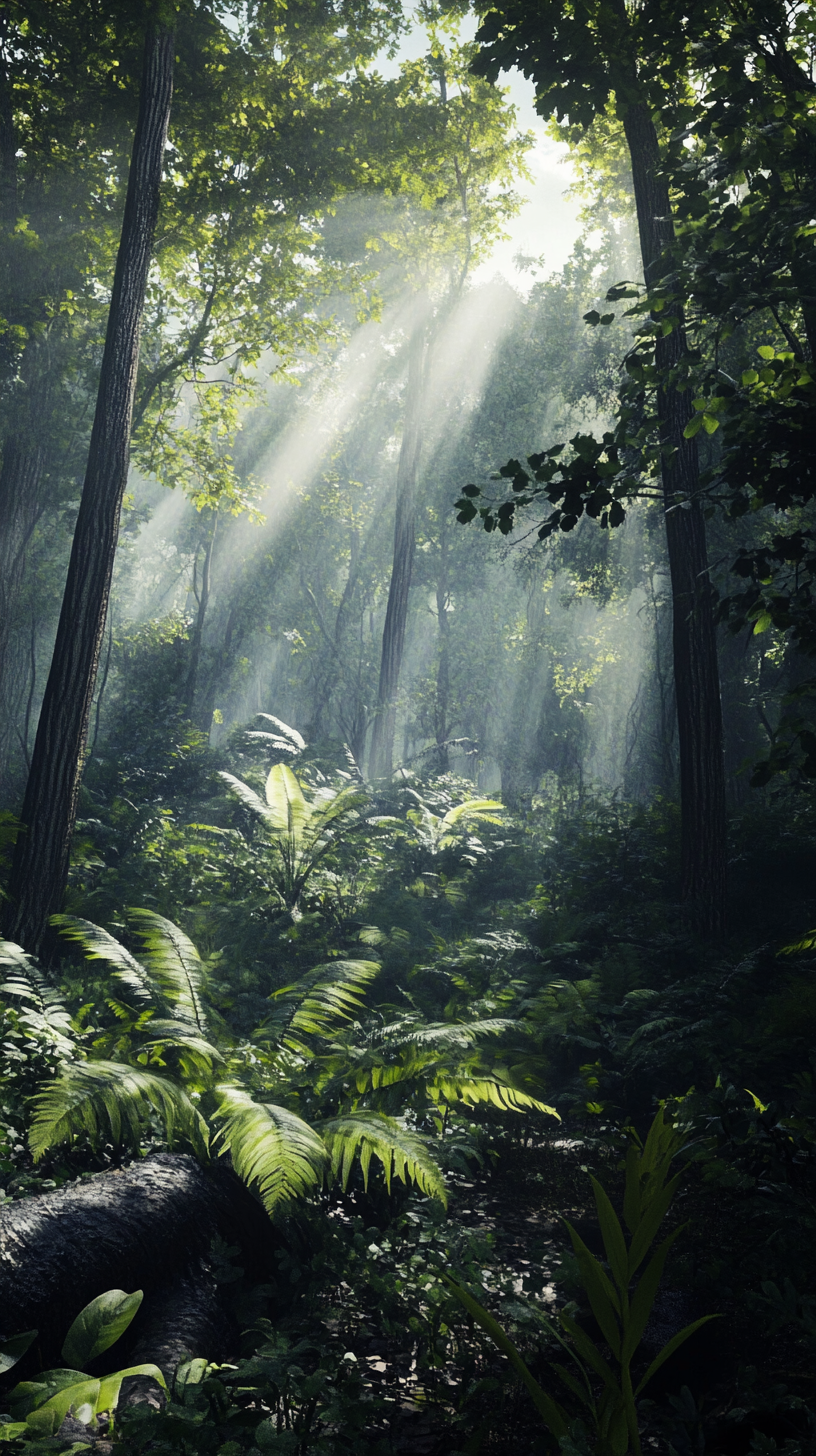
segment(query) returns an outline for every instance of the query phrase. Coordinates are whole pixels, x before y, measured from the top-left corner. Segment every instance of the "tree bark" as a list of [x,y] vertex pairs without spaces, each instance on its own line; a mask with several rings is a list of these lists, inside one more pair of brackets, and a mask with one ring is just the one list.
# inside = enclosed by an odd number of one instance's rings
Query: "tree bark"
[[[3,1333],[7,1335],[37,1327],[39,1352],[46,1366],[59,1364],[61,1345],[74,1318],[88,1302],[110,1288],[142,1289],[147,1293],[164,1289],[194,1260],[204,1257],[219,1226],[228,1225],[227,1200],[191,1156],[160,1154],[145,1161],[66,1186],[48,1195],[7,1203],[0,1211],[0,1307]],[[150,1333],[146,1328],[136,1335],[140,1339]]]
[[[661,467],[672,596],[674,673],[678,728],[682,833],[682,899],[696,928],[705,934],[719,934],[724,926],[726,882],[726,806],[722,719],[717,648],[704,519],[699,499],[699,466],[696,440],[686,440],[683,433],[693,414],[690,391],[679,392],[670,377],[687,352],[682,313],[673,308],[676,325],[669,334],[656,338],[656,363],[659,379],[657,406],[663,462]],[[645,99],[630,99],[637,83],[628,78],[615,89],[631,158],[641,250],[647,286],[656,283],[674,235],[668,186],[661,176],[658,138]]]
[[[204,627],[211,589],[212,560],[217,524],[217,515],[213,520],[211,530],[206,541],[202,567],[200,589],[197,583],[198,560],[194,561],[193,590],[197,607],[190,640],[189,663],[184,693],[184,709],[186,717],[192,720],[197,692]],[[207,723],[205,731],[209,731],[210,723]]]
[[397,696],[404,646],[411,581],[415,554],[416,500],[418,471],[422,440],[423,385],[425,367],[427,302],[423,297],[409,344],[407,388],[402,440],[398,467],[393,559],[382,645],[378,691],[370,754],[369,773],[370,778],[390,777],[393,770],[393,750],[396,722]]
[[437,772],[446,773],[449,769],[448,737],[449,731],[450,675],[450,625],[448,619],[449,591],[448,568],[448,520],[446,515],[442,520],[440,543],[440,559],[436,587],[436,599],[438,634],[438,655],[434,721],[435,738],[437,749]]
[[172,95],[174,48],[173,30],[152,25],[148,28],[138,117],[89,456],[52,663],[46,687],[21,817],[26,830],[18,837],[12,874],[8,934],[34,954],[43,946],[49,916],[59,908],[67,880],[70,844],[76,816],[90,712],[106,618],[122,500],[128,472],[131,425],[138,359],[140,326],[159,202],[159,191]]

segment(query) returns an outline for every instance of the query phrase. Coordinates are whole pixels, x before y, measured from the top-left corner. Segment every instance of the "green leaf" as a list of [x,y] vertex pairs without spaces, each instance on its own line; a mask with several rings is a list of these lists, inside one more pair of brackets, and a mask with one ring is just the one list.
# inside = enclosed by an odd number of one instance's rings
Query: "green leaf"
[[656,1372],[671,1355],[698,1329],[708,1322],[721,1316],[716,1314],[702,1317],[689,1325],[675,1335],[659,1353],[654,1359],[634,1392],[636,1397],[640,1394]]
[[716,417],[706,412],[702,416],[702,422],[706,433],[710,435],[716,432],[719,427],[719,422]]
[[447,1193],[443,1176],[422,1138],[408,1130],[394,1118],[373,1111],[365,1110],[344,1115],[317,1124],[331,1155],[332,1174],[346,1187],[354,1161],[358,1156],[366,1188],[372,1155],[382,1164],[386,1185],[390,1190],[391,1176],[395,1175],[404,1183],[410,1179],[425,1193],[447,1204]]
[[0,1375],[4,1374],[18,1362],[26,1352],[38,1334],[38,1329],[33,1329],[9,1338],[0,1342]]
[[14,1416],[18,1418],[26,1418],[31,1411],[43,1404],[60,1390],[88,1379],[84,1371],[57,1368],[41,1372],[36,1381],[27,1381],[17,1384],[9,1393],[7,1400]]
[[583,315],[583,319],[589,326],[596,327],[601,321],[601,315],[597,310],[593,309]]
[[581,1357],[602,1380],[609,1390],[619,1394],[620,1388],[607,1361],[603,1357],[590,1338],[571,1317],[562,1312],[560,1318],[561,1326],[569,1335]]
[[623,1296],[628,1288],[630,1277],[627,1250],[622,1228],[606,1192],[595,1177],[591,1176],[597,1211],[607,1259],[620,1292]]
[[95,1060],[64,1065],[56,1079],[42,1088],[33,1099],[34,1114],[29,1132],[29,1145],[36,1160],[74,1134],[85,1131],[94,1142],[106,1131],[116,1147],[128,1139],[137,1144],[147,1115],[155,1112],[162,1121],[169,1142],[178,1126],[189,1137],[199,1156],[206,1159],[208,1144],[207,1128],[200,1114],[183,1089],[164,1077],[124,1063]]
[[294,1113],[283,1107],[268,1103],[258,1104],[241,1088],[226,1085],[216,1088],[221,1102],[214,1118],[222,1124],[218,1137],[223,1147],[230,1152],[236,1174],[250,1186],[255,1186],[267,1211],[271,1216],[279,1206],[320,1186],[329,1163],[327,1149],[316,1131]]
[[85,1376],[81,1381],[63,1388],[42,1405],[33,1410],[27,1418],[27,1424],[39,1434],[54,1434],[72,1409],[78,1419],[89,1425],[94,1420],[98,1409],[98,1401],[101,1384],[100,1380]]
[[753,629],[753,635],[760,635],[766,631],[772,624],[772,618],[770,614],[762,611],[756,620]]
[[617,1294],[599,1262],[592,1254],[569,1222],[565,1220],[579,1264],[581,1280],[589,1298],[592,1309],[604,1337],[617,1359],[620,1353],[620,1332],[616,1316],[620,1316],[620,1302]]
[[688,423],[685,427],[683,432],[684,438],[689,439],[694,438],[701,428],[703,423],[703,414],[696,414]]
[[675,1240],[683,1230],[684,1225],[671,1233],[655,1253],[641,1276],[631,1302],[621,1352],[621,1360],[624,1364],[630,1361],[641,1339],[654,1303],[667,1256]]
[[775,358],[775,350],[772,346],[764,345],[758,347],[757,352],[762,359],[767,360],[771,360]]
[[631,1242],[629,1250],[629,1278],[633,1277],[648,1252],[671,1202],[682,1175],[676,1174],[664,1188],[651,1199],[642,1215]]
[[115,1343],[130,1325],[143,1300],[142,1290],[130,1294],[114,1289],[104,1293],[89,1303],[80,1313],[71,1325],[62,1348],[62,1356],[77,1367],[85,1366]]
[[565,1412],[551,1397],[547,1395],[532,1375],[517,1349],[491,1314],[462,1286],[447,1275],[443,1275],[445,1282],[462,1305],[493,1341],[499,1350],[507,1356],[522,1379],[546,1425],[558,1441],[568,1434],[568,1424]]
[[163,1373],[155,1364],[148,1363],[122,1369],[100,1380],[100,1389],[97,1399],[97,1411],[115,1411],[118,1404],[122,1383],[127,1378],[139,1376],[152,1378],[166,1390],[167,1386]]

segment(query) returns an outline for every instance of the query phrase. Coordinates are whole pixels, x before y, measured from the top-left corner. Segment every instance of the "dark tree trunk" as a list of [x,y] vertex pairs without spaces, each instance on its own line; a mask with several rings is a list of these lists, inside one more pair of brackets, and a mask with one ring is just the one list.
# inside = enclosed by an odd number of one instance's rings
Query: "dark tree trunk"
[[90,712],[106,618],[122,500],[128,472],[131,423],[139,350],[139,333],[159,201],[159,190],[172,95],[174,48],[172,31],[152,25],[148,30],[138,118],[88,462],[51,669],[48,677],[21,817],[26,830],[18,837],[12,874],[8,934],[33,953],[42,947],[49,916],[59,908],[66,884],[71,837],[75,821]]
[[411,582],[415,553],[416,497],[419,461],[422,439],[423,384],[426,347],[426,307],[423,299],[421,315],[413,330],[409,346],[407,392],[397,482],[393,561],[383,636],[377,700],[370,754],[369,777],[389,777],[392,772],[398,689],[404,646]]
[[[695,926],[704,934],[719,934],[724,924],[726,880],[726,808],[722,718],[717,649],[704,520],[699,499],[699,466],[696,440],[684,439],[684,431],[693,414],[690,391],[679,392],[669,380],[670,371],[680,364],[687,350],[682,316],[675,314],[676,328],[656,340],[656,363],[661,381],[656,402],[663,455],[662,476],[673,613],[673,655],[678,728],[682,830],[682,896]],[[637,85],[629,78],[616,89],[631,159],[640,240],[646,284],[656,284],[673,238],[669,193],[665,180],[659,175],[660,153],[655,128],[646,101],[630,98]]]

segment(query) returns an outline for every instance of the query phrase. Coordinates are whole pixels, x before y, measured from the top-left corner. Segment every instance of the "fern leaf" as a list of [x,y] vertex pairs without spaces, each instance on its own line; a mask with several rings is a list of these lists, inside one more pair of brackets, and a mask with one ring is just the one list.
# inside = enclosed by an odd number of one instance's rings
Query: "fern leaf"
[[161,1046],[174,1048],[189,1056],[197,1063],[209,1069],[215,1063],[224,1063],[224,1057],[212,1044],[194,1032],[189,1022],[170,1019],[156,1018],[150,1020],[146,1027],[149,1036],[148,1040],[140,1042],[140,1047],[145,1049],[156,1046]]
[[113,936],[101,927],[82,918],[65,915],[56,915],[51,918],[51,924],[57,927],[63,937],[80,945],[87,960],[101,960],[111,967],[118,980],[125,986],[135,1002],[145,1005],[153,1003],[155,999],[155,992],[145,967]]
[[298,751],[303,751],[307,747],[305,740],[299,732],[272,715],[264,712],[261,712],[256,715],[272,723],[283,737],[288,740],[294,749]]
[[442,829],[453,827],[460,822],[472,819],[480,819],[490,823],[499,824],[503,822],[499,815],[505,812],[504,807],[499,801],[488,799],[468,799],[448,810],[443,817],[441,823]]
[[442,1173],[432,1157],[424,1140],[418,1135],[410,1132],[396,1119],[371,1111],[362,1111],[341,1116],[316,1124],[330,1152],[332,1173],[346,1187],[355,1158],[359,1158],[366,1188],[371,1159],[375,1156],[382,1165],[386,1184],[390,1191],[391,1178],[395,1175],[405,1184],[410,1178],[422,1192],[447,1204],[447,1191]]
[[554,1108],[529,1095],[492,1078],[464,1078],[442,1074],[429,1087],[429,1094],[437,1100],[441,1098],[452,1103],[461,1101],[470,1106],[486,1103],[491,1104],[504,1111],[524,1112],[537,1111],[554,1117],[560,1121],[560,1116]]
[[286,1108],[269,1103],[259,1104],[240,1088],[225,1085],[216,1089],[221,1099],[216,1118],[222,1125],[217,1137],[222,1147],[230,1152],[236,1174],[249,1185],[256,1187],[266,1210],[271,1215],[283,1204],[320,1186],[329,1161],[325,1145],[313,1128]]
[[338,1021],[350,1019],[363,1005],[362,997],[367,987],[381,970],[379,963],[359,960],[339,960],[315,968],[308,979],[315,978],[310,990],[305,994],[289,1025],[293,1031],[325,1036],[334,1030]]
[[470,1022],[415,1024],[393,1039],[388,1035],[390,1028],[385,1028],[384,1040],[391,1047],[413,1044],[418,1047],[433,1046],[440,1050],[468,1048],[481,1038],[504,1033],[508,1031],[527,1033],[528,1029],[525,1024],[510,1018],[485,1018]]
[[145,949],[145,959],[150,978],[156,982],[166,1000],[170,1002],[178,1016],[195,1024],[201,1034],[206,1035],[207,1019],[203,996],[205,975],[204,968],[196,948],[180,928],[170,921],[152,911],[140,909],[130,909],[127,917],[134,922]]
[[122,1063],[98,1060],[65,1065],[56,1080],[42,1089],[33,1099],[33,1118],[29,1134],[30,1148],[36,1160],[75,1133],[86,1131],[95,1144],[104,1132],[116,1147],[126,1140],[138,1142],[146,1117],[153,1111],[161,1120],[170,1143],[177,1128],[186,1133],[200,1154],[207,1151],[206,1124],[181,1087],[154,1073]]
[[267,823],[269,822],[269,807],[261,797],[249,786],[235,776],[225,771],[219,771],[218,775],[229,787],[247,808],[258,818]]
[[278,764],[271,768],[266,781],[267,818],[276,832],[300,838],[311,817],[311,811],[298,779],[287,764]]

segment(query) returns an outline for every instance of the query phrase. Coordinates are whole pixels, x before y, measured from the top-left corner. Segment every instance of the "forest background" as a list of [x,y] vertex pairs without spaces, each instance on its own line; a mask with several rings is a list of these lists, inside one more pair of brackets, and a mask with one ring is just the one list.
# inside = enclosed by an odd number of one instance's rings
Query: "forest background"
[[[281,1450],[400,1450],[410,1441],[375,1383],[349,1383],[362,1329],[432,1415],[428,1449],[527,1449],[524,1407],[441,1277],[452,1260],[516,1335],[549,1390],[551,1307],[584,1308],[590,1279],[547,1228],[525,1245],[506,1201],[514,1178],[532,1207],[587,1218],[588,1167],[615,1183],[618,1153],[664,1102],[683,1135],[690,1231],[667,1330],[716,1311],[730,1320],[730,1351],[696,1355],[635,1420],[674,1450],[812,1449],[814,1107],[814,676],[814,19],[812,5],[619,4],[422,7],[410,17],[394,5],[5,3],[0,10],[0,794],[5,860],[1,1168],[12,1205],[170,1148],[243,1178],[277,1230],[273,1271],[247,1226],[154,1281],[184,1280],[222,1305],[173,1348],[202,1359],[195,1379],[147,1352],[178,1386],[162,1418],[122,1429],[123,1442],[254,1450],[261,1412]],[[537,111],[570,158],[580,233],[562,270],[520,257],[516,282],[490,275],[489,258],[522,206],[530,147],[500,76],[515,65],[534,82]],[[608,1425],[594,1397],[562,1442],[621,1456],[640,1436]],[[76,1309],[67,1298],[40,1339],[55,1354]],[[468,1207],[492,1197],[491,1237],[474,1244]],[[11,1420],[9,1440],[61,1442],[56,1430]],[[125,1280],[107,1266],[89,1274],[88,1298]],[[238,1350],[246,1330],[236,1378],[207,1364]]]

